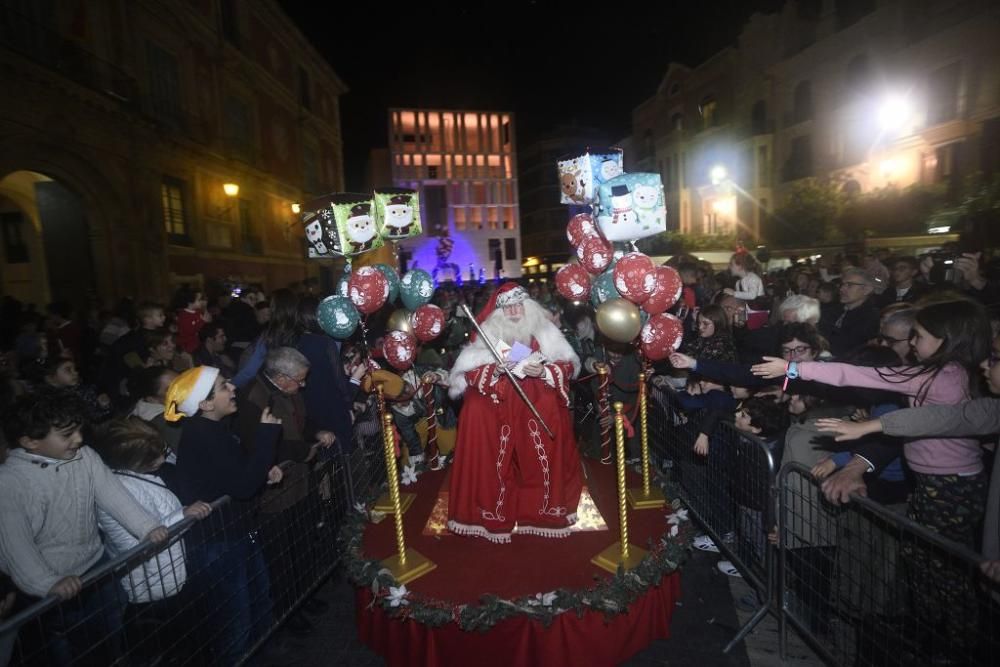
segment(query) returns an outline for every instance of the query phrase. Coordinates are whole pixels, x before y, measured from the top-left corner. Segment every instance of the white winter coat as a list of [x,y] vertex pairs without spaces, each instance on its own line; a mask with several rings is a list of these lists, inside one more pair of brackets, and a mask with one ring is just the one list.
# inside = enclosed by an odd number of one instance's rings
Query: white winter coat
[[[121,583],[131,603],[146,603],[172,596],[179,592],[186,580],[185,558],[182,542],[178,540],[171,546],[134,569],[123,578]],[[114,471],[116,476],[138,503],[168,527],[183,519],[183,508],[177,496],[167,488],[158,476],[127,471]],[[114,558],[136,546],[138,542],[124,527],[104,511],[99,510],[99,525],[106,538],[105,547],[109,555]]]

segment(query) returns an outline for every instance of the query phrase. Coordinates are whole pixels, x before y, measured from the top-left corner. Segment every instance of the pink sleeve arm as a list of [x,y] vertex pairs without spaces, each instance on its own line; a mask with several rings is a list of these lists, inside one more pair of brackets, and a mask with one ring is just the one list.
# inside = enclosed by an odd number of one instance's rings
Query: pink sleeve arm
[[[916,374],[907,378],[907,370],[902,368],[878,368],[854,366],[850,364],[831,362],[802,362],[798,366],[801,379],[815,381],[834,386],[885,389],[905,394],[916,395],[927,380],[927,374]],[[884,379],[882,375],[889,376],[891,380]],[[896,375],[901,370],[902,374]]]

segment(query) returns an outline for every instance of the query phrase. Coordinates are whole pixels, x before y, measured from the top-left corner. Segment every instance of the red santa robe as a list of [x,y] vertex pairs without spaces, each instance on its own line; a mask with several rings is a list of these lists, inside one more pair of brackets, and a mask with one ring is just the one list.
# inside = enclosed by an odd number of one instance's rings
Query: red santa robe
[[480,536],[498,543],[507,543],[516,523],[518,533],[555,537],[567,537],[574,522],[582,488],[581,469],[570,411],[570,381],[579,371],[579,359],[557,327],[546,319],[533,335],[531,348],[545,356],[544,375],[539,378],[526,377],[518,382],[556,437],[550,438],[505,375],[498,375],[496,361],[481,339],[469,344],[457,359],[450,376],[450,394],[454,399],[464,394],[464,403],[459,419],[454,465],[451,474],[449,496],[449,529],[456,534]]

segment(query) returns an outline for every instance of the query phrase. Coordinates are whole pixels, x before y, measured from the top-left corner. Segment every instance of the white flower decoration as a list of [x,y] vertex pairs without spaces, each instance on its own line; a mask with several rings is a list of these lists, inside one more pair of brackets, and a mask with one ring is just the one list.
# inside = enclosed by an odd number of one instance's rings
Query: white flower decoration
[[548,607],[552,605],[556,597],[556,593],[553,591],[545,593],[538,593],[535,595],[535,599],[531,604]]
[[403,467],[400,477],[401,484],[408,485],[416,482],[417,480],[415,464],[411,464]]
[[679,526],[680,523],[688,520],[688,509],[679,509],[669,516],[667,520],[669,525],[675,526]]
[[408,604],[408,600],[404,599],[408,596],[408,592],[404,584],[397,587],[390,587],[388,597],[391,607],[397,607]]
[[357,502],[359,503],[355,503],[354,508],[358,512],[363,514],[367,514],[367,508],[364,503]]

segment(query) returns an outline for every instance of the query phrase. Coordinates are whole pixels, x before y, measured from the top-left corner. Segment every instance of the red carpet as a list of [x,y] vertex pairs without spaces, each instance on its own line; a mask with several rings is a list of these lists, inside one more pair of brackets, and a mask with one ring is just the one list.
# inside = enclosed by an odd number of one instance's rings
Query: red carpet
[[[520,616],[503,622],[487,633],[463,632],[454,623],[434,630],[415,622],[390,620],[377,608],[369,608],[370,590],[358,590],[357,610],[360,639],[394,665],[502,664],[507,665],[613,665],[645,647],[651,641],[669,636],[669,620],[679,593],[679,575],[674,573],[633,604],[629,612],[606,622],[602,613],[588,612],[580,619],[573,613],[560,614],[549,628]],[[510,545],[498,545],[479,538],[454,536],[438,537],[422,535],[446,473],[429,471],[404,491],[418,494],[404,521],[406,543],[437,564],[437,569],[407,585],[408,590],[452,604],[475,602],[486,593],[514,599],[559,588],[587,589],[609,574],[591,564],[590,559],[619,537],[617,494],[613,467],[588,461],[586,483],[610,531],[574,533],[563,540],[514,534]],[[629,511],[630,543],[643,547],[652,539],[658,539],[667,529],[664,510]],[[363,546],[368,557],[382,559],[396,550],[392,516],[367,528]],[[630,474],[629,483],[637,487],[641,482]]]

